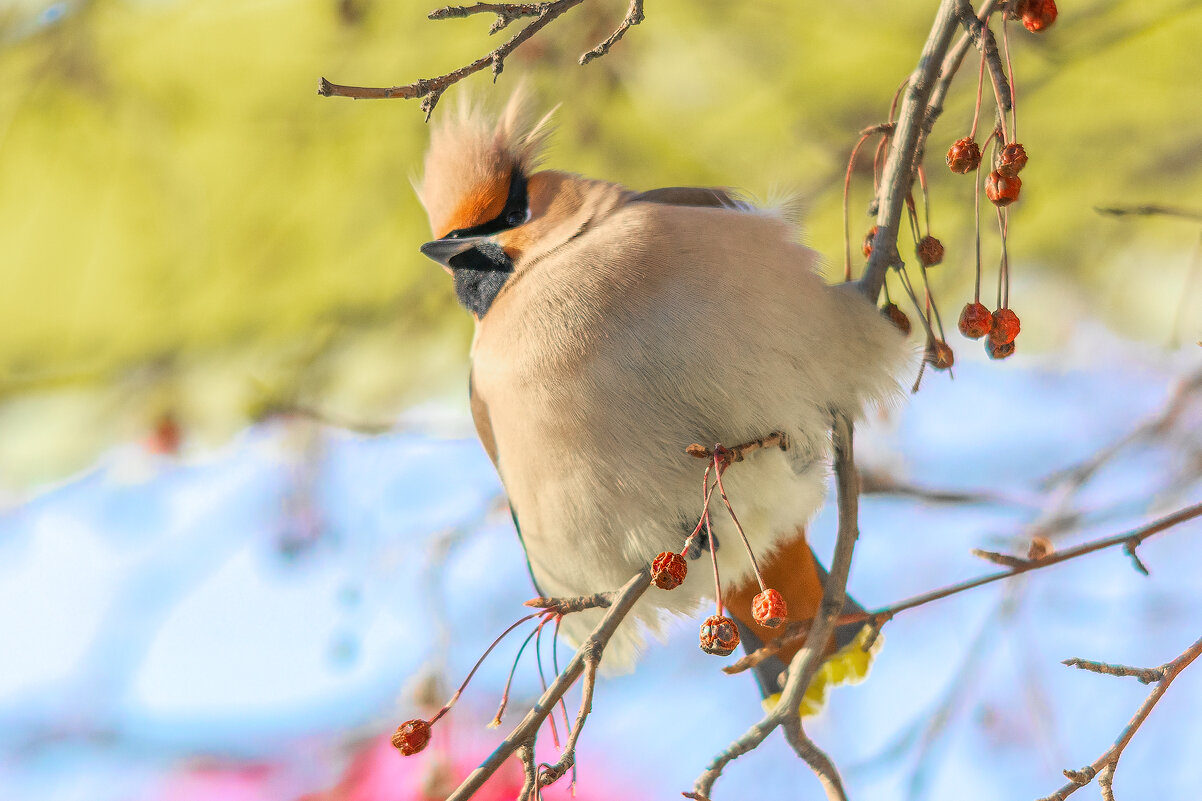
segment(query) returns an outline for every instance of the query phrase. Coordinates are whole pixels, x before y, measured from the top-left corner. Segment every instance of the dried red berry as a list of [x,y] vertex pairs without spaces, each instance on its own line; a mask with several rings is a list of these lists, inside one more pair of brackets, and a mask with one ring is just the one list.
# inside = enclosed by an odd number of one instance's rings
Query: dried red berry
[[937,340],[928,344],[927,350],[924,357],[926,361],[932,365],[936,370],[946,370],[951,368],[954,363],[954,354],[949,345],[945,341]]
[[993,312],[993,330],[989,333],[990,341],[998,345],[1013,343],[1021,328],[1020,320],[1016,313],[1008,308],[1003,308]]
[[732,653],[739,643],[740,639],[737,627],[731,619],[721,615],[712,615],[703,622],[700,631],[700,649],[709,654],[719,656],[726,656]]
[[985,345],[986,351],[991,359],[999,360],[1007,358],[1015,352],[1015,342],[1003,343],[996,343],[989,339],[985,339]]
[[1028,158],[1024,146],[1018,143],[1011,143],[1004,146],[1000,155],[1000,161],[997,171],[1008,177],[1015,177],[1027,164]]
[[671,551],[661,553],[652,561],[652,578],[657,587],[666,590],[674,589],[682,584],[687,574],[687,563],[681,554]]
[[878,230],[878,227],[874,225],[868,232],[865,237],[862,244],[862,251],[865,258],[870,257],[873,247],[873,242]]
[[881,309],[881,313],[888,319],[907,337],[911,330],[911,325],[909,319],[901,309],[894,303],[888,303]]
[[973,171],[979,166],[981,159],[980,149],[976,142],[970,137],[965,137],[956,141],[950,148],[946,157],[947,164],[953,173],[965,174]]
[[431,733],[431,726],[427,721],[420,719],[414,719],[401,724],[393,735],[391,741],[394,747],[398,749],[403,755],[408,756],[415,754],[423,750],[428,744]]
[[958,326],[961,333],[966,337],[972,339],[977,339],[990,333],[994,324],[992,313],[982,304],[978,302],[966,304],[962,311]]
[[758,624],[770,628],[777,628],[785,622],[787,615],[787,606],[781,594],[776,589],[768,588],[755,596],[752,603],[753,618]]
[[989,200],[998,206],[1006,206],[1018,199],[1022,183],[1019,177],[1005,174],[998,169],[990,173],[985,182],[985,193]]
[[916,247],[916,254],[923,266],[928,267],[934,266],[939,264],[943,261],[944,253],[944,247],[938,239],[932,236],[928,235],[920,240]]
[[1017,9],[1024,25],[1030,32],[1040,32],[1051,26],[1058,16],[1058,10],[1054,0],[1021,0]]

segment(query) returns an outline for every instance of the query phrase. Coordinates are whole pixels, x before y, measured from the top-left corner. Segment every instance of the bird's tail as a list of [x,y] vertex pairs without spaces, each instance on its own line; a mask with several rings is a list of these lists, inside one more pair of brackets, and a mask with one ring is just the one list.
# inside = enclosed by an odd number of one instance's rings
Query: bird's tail
[[[760,561],[760,569],[767,586],[781,593],[787,605],[787,622],[810,620],[818,613],[827,574],[806,541],[804,529],[799,529],[797,536]],[[869,648],[865,648],[871,630],[862,620],[838,625],[827,649],[826,660],[808,687],[799,712],[804,716],[817,713],[823,706],[828,688],[837,684],[858,682],[865,677],[881,641],[879,635]],[[750,581],[725,593],[726,606],[738,625],[743,645],[748,654],[780,638],[785,627],[768,628],[754,621],[751,603],[760,590],[753,575]],[[766,658],[752,668],[767,707],[774,706],[783,686],[783,675],[789,662],[804,643],[797,643],[781,648],[776,655]],[[848,595],[841,610],[845,616],[860,613],[865,610]]]

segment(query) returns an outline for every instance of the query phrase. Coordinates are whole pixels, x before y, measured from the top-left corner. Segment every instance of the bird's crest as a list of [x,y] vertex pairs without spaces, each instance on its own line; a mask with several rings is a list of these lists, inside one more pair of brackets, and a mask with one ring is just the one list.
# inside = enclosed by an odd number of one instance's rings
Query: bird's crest
[[519,85],[498,117],[488,114],[478,103],[468,100],[460,103],[459,108],[433,128],[430,146],[425,158],[423,177],[414,187],[426,210],[435,236],[441,237],[454,230],[474,227],[495,218],[505,206],[513,174],[527,175],[539,162],[550,128],[551,111],[534,125],[529,124],[529,93]]

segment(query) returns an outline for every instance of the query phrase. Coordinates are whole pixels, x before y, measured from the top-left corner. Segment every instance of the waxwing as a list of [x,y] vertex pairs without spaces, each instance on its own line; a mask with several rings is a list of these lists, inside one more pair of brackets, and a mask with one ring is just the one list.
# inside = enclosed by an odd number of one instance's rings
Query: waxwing
[[[828,474],[832,412],[860,416],[866,404],[897,393],[895,377],[909,354],[902,337],[852,285],[830,287],[816,274],[817,254],[796,243],[797,233],[778,213],[753,207],[723,189],[677,187],[638,192],[618,184],[538,167],[548,130],[547,117],[531,126],[521,89],[496,120],[468,105],[435,125],[418,190],[435,238],[420,250],[449,270],[458,300],[477,320],[471,352],[471,410],[479,436],[503,482],[536,589],[543,596],[576,596],[618,588],[662,551],[679,550],[702,513],[701,476],[706,464],[684,453],[690,443],[736,445],[779,431],[788,435],[789,447],[759,450],[725,473],[724,484],[769,585],[782,592],[790,619],[810,619],[819,605],[825,574],[805,540],[805,528],[822,502]],[[667,617],[696,614],[715,589],[708,551],[677,590],[646,592],[603,653],[603,670],[630,669],[647,633],[659,635]],[[714,539],[726,603],[749,650],[780,635],[752,620],[751,601],[759,590],[745,550],[726,514],[712,514]],[[597,624],[603,609],[566,615],[562,632],[576,644]],[[766,698],[780,689],[778,678],[792,650],[757,667],[757,679]],[[839,628],[833,648],[845,652],[867,633],[857,624]]]

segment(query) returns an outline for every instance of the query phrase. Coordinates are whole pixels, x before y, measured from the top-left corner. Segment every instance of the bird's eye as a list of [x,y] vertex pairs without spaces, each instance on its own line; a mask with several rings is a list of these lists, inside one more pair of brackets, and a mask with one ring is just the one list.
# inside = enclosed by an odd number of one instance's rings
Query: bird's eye
[[525,218],[525,213],[519,210],[514,210],[509,213],[506,218],[507,222],[510,226],[517,226],[524,222]]

